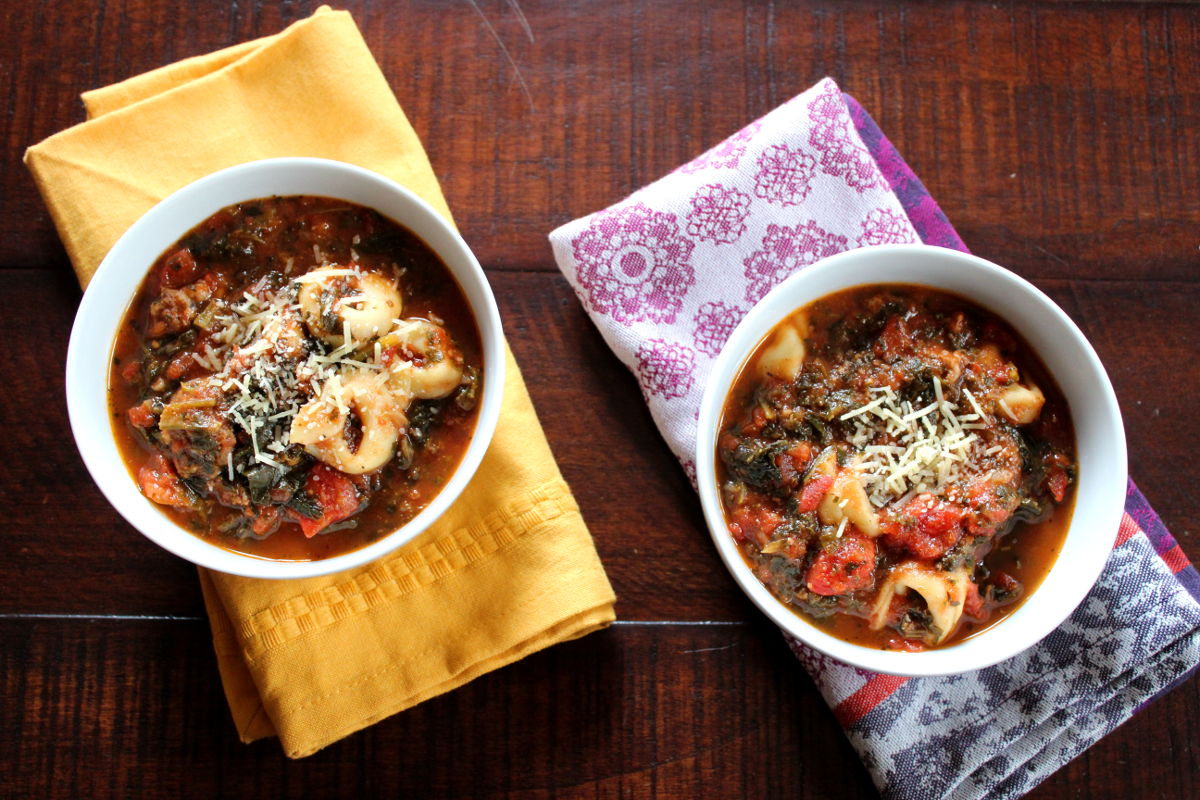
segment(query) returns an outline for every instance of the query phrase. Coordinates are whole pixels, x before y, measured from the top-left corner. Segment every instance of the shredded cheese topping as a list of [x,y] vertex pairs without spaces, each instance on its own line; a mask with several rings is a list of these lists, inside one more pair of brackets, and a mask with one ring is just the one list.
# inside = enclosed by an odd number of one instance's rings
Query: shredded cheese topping
[[[232,483],[239,473],[250,478],[250,487],[261,486],[264,467],[285,473],[294,465],[301,446],[318,459],[349,472],[372,471],[392,456],[398,437],[407,433],[407,411],[416,398],[443,398],[466,381],[460,363],[446,362],[446,353],[459,357],[445,330],[429,330],[443,322],[431,312],[427,318],[392,318],[403,307],[399,281],[406,271],[393,263],[391,282],[377,272],[321,261],[323,255],[315,248],[319,266],[299,277],[282,277],[273,271],[246,287],[239,297],[215,300],[196,324],[208,333],[201,347],[190,355],[211,374],[196,380],[206,399],[220,395],[217,411],[247,445],[220,465]],[[340,317],[340,334],[327,330]],[[334,279],[328,290],[312,283]],[[296,266],[288,259],[286,275]]]
[[[286,469],[276,458],[291,446],[290,433],[292,418],[314,397],[330,397],[341,413],[348,411],[343,395],[345,383],[358,373],[372,374],[381,385],[387,379],[378,342],[374,342],[369,361],[352,357],[367,344],[353,339],[347,322],[343,331],[344,344],[330,351],[318,341],[307,336],[297,300],[299,286],[310,279],[307,272],[274,291],[262,280],[247,289],[238,302],[230,304],[215,320],[212,339],[218,346],[205,345],[204,352],[195,356],[197,362],[214,373],[210,379],[224,392],[235,397],[228,411],[232,423],[250,436],[254,459],[247,465],[235,464],[231,457],[226,465],[230,480],[259,463],[281,470]],[[326,270],[321,277],[359,274],[355,269]]]
[[[959,405],[950,401],[944,396],[940,379],[934,376],[934,401],[921,408],[913,408],[910,401],[900,399],[890,387],[870,388],[868,392],[879,396],[839,417],[842,422],[853,421],[854,428],[848,440],[862,453],[855,469],[872,505],[881,507],[894,500],[900,506],[921,492],[938,492],[960,479],[963,465],[971,458],[973,448],[981,447],[979,435],[973,432],[987,427],[987,418],[973,396],[965,388],[963,392],[974,412],[958,415]],[[997,446],[984,451],[988,453],[999,451]]]

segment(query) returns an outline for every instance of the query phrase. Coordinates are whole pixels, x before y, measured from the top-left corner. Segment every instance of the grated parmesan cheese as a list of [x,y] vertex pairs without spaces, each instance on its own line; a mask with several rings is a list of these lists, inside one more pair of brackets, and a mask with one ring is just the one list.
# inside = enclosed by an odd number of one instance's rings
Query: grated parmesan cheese
[[843,516],[839,522],[838,527],[836,531],[835,538],[841,538],[847,525],[848,521],[848,517]]
[[[874,399],[841,415],[840,421],[854,421],[854,431],[846,438],[861,452],[855,469],[873,507],[881,507],[892,502],[902,505],[921,492],[939,491],[961,479],[963,469],[980,437],[972,430],[986,428],[986,418],[975,399],[967,389],[962,391],[976,413],[959,417],[956,412],[959,406],[947,399],[940,381],[935,375],[933,385],[934,401],[916,410],[908,400],[900,400],[890,387],[870,387],[867,391]],[[985,452],[990,454],[1001,450],[998,444]]]
[[[292,278],[280,288],[260,279],[213,317],[209,344],[193,357],[212,374],[208,380],[221,389],[231,401],[226,414],[232,425],[246,434],[252,446],[249,458],[236,462],[231,453],[224,467],[231,481],[260,464],[282,471],[287,469],[278,459],[294,446],[290,438],[294,420],[308,404],[317,402],[346,415],[353,400],[347,385],[367,377],[382,391],[388,391],[387,384],[413,366],[408,360],[398,359],[389,367],[383,363],[383,349],[373,336],[355,342],[348,320],[343,319],[342,343],[335,348],[307,334],[298,295],[302,284],[335,276],[360,274],[356,268],[324,268],[319,275],[311,272]],[[354,308],[367,299],[360,294],[341,298],[338,308]],[[392,331],[414,324],[412,320],[396,319]],[[314,254],[321,263],[325,256],[315,249]],[[289,261],[285,271],[290,272],[294,265]]]
[[[297,277],[293,279],[293,283],[300,284],[323,281],[333,277],[340,277],[357,275],[356,270],[348,268],[326,268],[319,271],[313,271]],[[314,255],[319,252],[314,244]]]

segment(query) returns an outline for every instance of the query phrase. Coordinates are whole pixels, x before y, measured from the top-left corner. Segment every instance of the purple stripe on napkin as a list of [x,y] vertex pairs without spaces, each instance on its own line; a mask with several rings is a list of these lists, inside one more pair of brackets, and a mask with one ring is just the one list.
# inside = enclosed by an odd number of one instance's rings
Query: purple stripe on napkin
[[940,246],[965,252],[969,251],[946,216],[923,184],[865,109],[850,95],[843,93],[851,118],[863,141],[896,195],[923,243]]

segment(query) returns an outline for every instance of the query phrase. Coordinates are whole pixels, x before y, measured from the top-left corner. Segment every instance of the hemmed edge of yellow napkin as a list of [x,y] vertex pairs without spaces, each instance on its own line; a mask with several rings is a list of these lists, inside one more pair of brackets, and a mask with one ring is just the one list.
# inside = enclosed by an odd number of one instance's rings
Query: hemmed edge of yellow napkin
[[484,519],[443,532],[436,525],[410,543],[368,565],[330,578],[333,582],[274,603],[243,619],[235,630],[248,664],[253,665],[260,655],[298,639],[318,637],[324,628],[339,622],[348,615],[369,612],[375,608],[397,602],[481,560],[500,555],[506,547],[544,526],[566,523],[580,515],[566,482],[556,477],[537,486],[525,488],[505,506]]
[[553,645],[575,640],[597,631],[610,627],[615,619],[611,602],[575,614],[558,622],[530,639],[518,643],[508,650],[482,659],[438,685],[429,687],[407,698],[401,699],[371,716],[331,729],[323,739],[314,739],[304,746],[290,746],[285,736],[279,736],[286,756],[293,759],[304,758],[345,737],[432,698],[456,689],[487,673],[511,664]]
[[197,571],[205,607],[211,626],[211,636],[222,686],[239,737],[242,742],[248,744],[259,739],[275,736],[276,730],[267,713],[258,690],[237,646],[233,628],[208,570],[198,567]]

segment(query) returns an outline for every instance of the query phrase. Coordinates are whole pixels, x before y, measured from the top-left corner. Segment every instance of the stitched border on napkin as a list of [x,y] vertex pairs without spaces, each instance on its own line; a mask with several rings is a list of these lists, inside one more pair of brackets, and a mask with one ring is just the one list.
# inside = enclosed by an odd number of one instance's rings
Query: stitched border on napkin
[[491,554],[548,523],[580,512],[566,484],[556,479],[531,490],[509,505],[417,548],[376,564],[344,581],[310,593],[296,596],[251,615],[239,624],[238,630],[249,662],[271,649],[312,631],[328,626],[415,591]]

